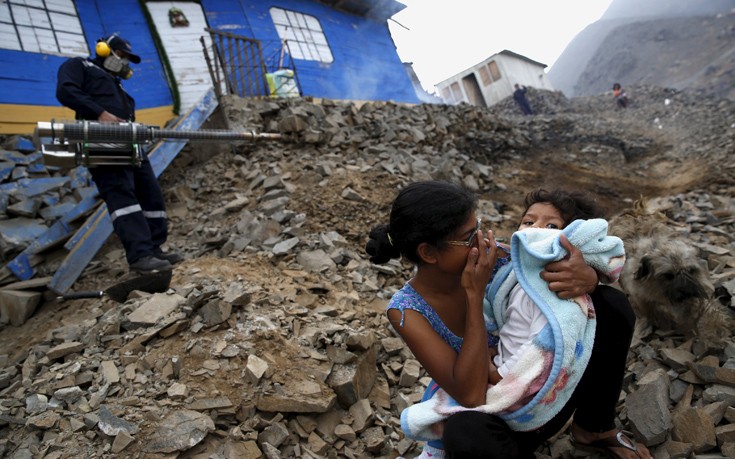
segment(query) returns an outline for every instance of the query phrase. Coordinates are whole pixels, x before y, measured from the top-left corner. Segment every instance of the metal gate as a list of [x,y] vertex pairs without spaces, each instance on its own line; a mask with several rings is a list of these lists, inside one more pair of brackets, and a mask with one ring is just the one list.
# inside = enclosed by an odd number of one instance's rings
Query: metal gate
[[203,36],[200,40],[203,47],[204,55],[218,100],[225,94],[237,95],[241,97],[247,97],[270,96],[274,94],[273,88],[269,88],[267,76],[270,72],[286,69],[293,71],[294,80],[300,96],[301,94],[300,86],[293,61],[288,50],[288,44],[279,42],[276,46],[267,46],[264,51],[262,41],[251,38],[217,30],[206,28],[211,38],[211,50],[207,46]]

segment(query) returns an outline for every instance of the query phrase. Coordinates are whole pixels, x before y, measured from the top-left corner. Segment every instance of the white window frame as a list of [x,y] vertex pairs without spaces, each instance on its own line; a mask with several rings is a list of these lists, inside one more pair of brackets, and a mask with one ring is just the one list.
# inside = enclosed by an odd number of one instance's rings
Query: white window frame
[[270,7],[270,14],[280,39],[287,44],[292,58],[296,59],[316,61],[324,63],[332,63],[334,59],[331,49],[318,19],[313,16],[277,7]]
[[81,24],[76,7],[73,0],[1,0],[0,5],[0,49],[5,49],[46,54],[70,56],[89,56],[89,48]]

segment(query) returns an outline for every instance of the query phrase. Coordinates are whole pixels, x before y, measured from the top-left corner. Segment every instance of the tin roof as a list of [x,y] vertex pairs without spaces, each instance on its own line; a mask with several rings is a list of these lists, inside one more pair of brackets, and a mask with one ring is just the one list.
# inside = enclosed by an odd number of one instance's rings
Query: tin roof
[[406,5],[393,0],[318,0],[319,2],[345,12],[381,21],[385,21],[397,13],[406,8]]

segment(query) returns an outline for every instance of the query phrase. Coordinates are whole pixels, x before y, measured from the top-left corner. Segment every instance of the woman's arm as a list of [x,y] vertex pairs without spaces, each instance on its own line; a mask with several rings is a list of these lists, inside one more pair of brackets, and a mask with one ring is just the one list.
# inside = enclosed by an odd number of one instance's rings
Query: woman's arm
[[544,271],[540,275],[542,279],[548,283],[550,290],[554,292],[562,299],[569,299],[593,292],[598,284],[598,274],[593,268],[586,264],[581,251],[572,245],[568,240],[565,235],[561,235],[560,240],[563,247],[567,250],[569,254],[565,259],[547,264]]
[[485,291],[492,275],[492,271],[497,260],[499,250],[495,243],[493,233],[489,230],[486,239],[478,235],[478,247],[471,249],[466,266],[462,274],[461,283],[465,290],[467,297],[465,327],[463,344],[451,377],[451,383],[465,385],[464,391],[456,396],[444,389],[463,406],[472,407],[486,403],[487,382],[489,373],[490,355],[483,306]]
[[437,333],[421,314],[412,310],[405,310],[404,327],[400,326],[400,310],[388,310],[389,320],[411,350],[416,358],[436,382],[443,389],[459,403],[466,407],[474,407],[485,403],[489,366],[488,341],[483,312],[483,301],[485,288],[488,284],[497,255],[491,232],[488,232],[488,239],[478,237],[478,247],[470,249],[465,267],[462,273],[461,283],[466,292],[465,313],[465,322],[462,347],[459,353],[455,352]]

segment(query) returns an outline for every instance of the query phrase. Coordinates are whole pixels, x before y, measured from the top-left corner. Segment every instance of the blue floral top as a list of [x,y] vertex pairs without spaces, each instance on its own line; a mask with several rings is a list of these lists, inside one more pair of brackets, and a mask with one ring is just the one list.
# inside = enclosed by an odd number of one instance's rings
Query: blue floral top
[[[437,333],[455,352],[459,353],[462,346],[463,338],[456,335],[445,325],[439,316],[416,290],[407,282],[402,288],[393,295],[385,311],[392,309],[398,309],[401,313],[400,327],[404,327],[405,313],[406,309],[414,310],[424,316]],[[492,274],[493,278],[501,267],[510,263],[510,255],[503,258],[498,258]],[[488,334],[488,345],[493,346],[497,344],[497,337]],[[505,249],[499,246],[499,248],[507,253]],[[486,330],[489,324],[486,319]]]
[[[432,327],[439,335],[455,352],[459,353],[463,342],[463,338],[456,335],[445,325],[438,315],[411,285],[407,282],[404,287],[394,294],[386,310],[395,309],[401,311],[401,317],[400,326],[404,327],[405,310],[410,309],[418,312],[427,319]],[[511,262],[510,254],[505,248],[497,246],[508,255],[503,258],[498,258],[491,277],[494,278],[498,270]],[[430,399],[439,388],[438,384],[432,379],[423,396],[422,401]],[[443,450],[443,444],[441,440],[436,440],[426,443],[431,447],[436,449]],[[488,346],[494,346],[497,344],[497,337],[488,333]],[[485,323],[486,329],[490,330],[490,324],[486,317]],[[494,324],[493,329],[497,327]]]

